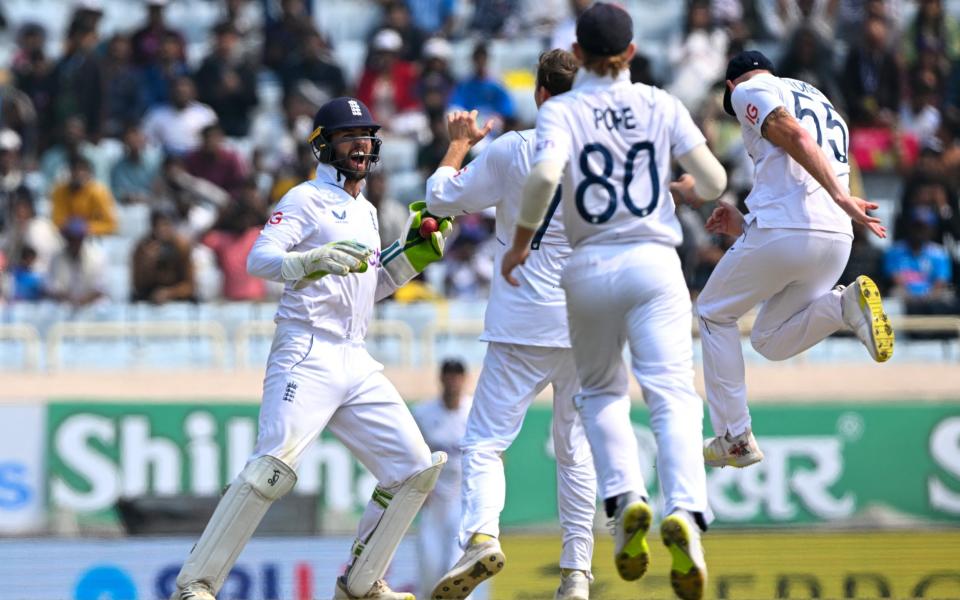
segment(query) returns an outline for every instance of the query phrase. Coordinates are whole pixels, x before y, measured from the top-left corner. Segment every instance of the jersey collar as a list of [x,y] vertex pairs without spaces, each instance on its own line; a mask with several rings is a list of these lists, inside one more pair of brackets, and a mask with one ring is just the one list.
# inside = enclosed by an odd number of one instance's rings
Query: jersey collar
[[630,73],[627,68],[615,76],[611,77],[598,75],[583,68],[581,68],[576,75],[573,84],[573,89],[587,89],[606,88],[622,82],[630,83]]

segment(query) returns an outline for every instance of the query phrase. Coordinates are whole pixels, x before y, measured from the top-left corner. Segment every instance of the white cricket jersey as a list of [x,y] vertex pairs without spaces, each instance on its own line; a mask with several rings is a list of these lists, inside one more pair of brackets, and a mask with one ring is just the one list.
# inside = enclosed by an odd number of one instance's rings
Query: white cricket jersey
[[545,160],[559,161],[568,165],[562,178],[564,226],[571,245],[575,248],[583,244],[616,244],[645,241],[677,246],[683,239],[669,187],[671,156],[682,156],[706,141],[680,100],[660,89],[642,84],[631,84],[627,70],[615,77],[602,77],[581,68],[570,92],[551,98],[541,106],[537,119],[535,164]]
[[[542,225],[535,235],[530,255],[526,262],[514,275],[522,284],[516,288],[498,276],[493,278],[481,340],[544,347],[570,348],[567,323],[565,297],[559,281],[562,268],[571,251],[564,233],[557,195]],[[440,167],[426,182],[426,200],[429,211],[442,217],[478,212],[488,207],[496,207],[496,238],[500,245],[496,254],[494,272],[499,272],[502,257],[511,245],[522,199],[521,193],[524,182],[530,171],[535,147],[533,130],[507,132],[495,140],[460,172],[450,167]]]
[[761,128],[768,115],[778,107],[783,107],[806,129],[821,148],[841,183],[847,188],[849,177],[848,148],[848,127],[831,103],[817,88],[805,82],[763,73],[737,85],[730,98],[742,128],[745,146],[755,165],[755,180],[753,188],[745,201],[749,211],[746,217],[748,222],[756,221],[758,228],[810,229],[852,234],[851,220],[814,178],[783,149],[762,138]]
[[460,444],[466,430],[467,420],[472,404],[472,396],[463,395],[457,410],[448,410],[440,398],[412,406],[411,411],[424,438],[431,451],[445,451],[448,455],[448,460],[441,472],[433,493],[447,497],[459,495],[461,475],[461,453]]
[[327,275],[300,290],[295,290],[292,282],[287,282],[278,306],[275,321],[296,321],[339,338],[362,341],[367,331],[375,301],[392,293],[395,287],[380,265],[380,240],[375,207],[360,194],[355,198],[343,190],[334,167],[322,164],[317,167],[317,177],[296,186],[283,195],[248,255],[247,269],[252,275],[275,281],[282,281],[281,272],[283,257],[289,251],[303,252],[335,241],[354,240],[374,250],[366,273],[349,273],[345,276]]

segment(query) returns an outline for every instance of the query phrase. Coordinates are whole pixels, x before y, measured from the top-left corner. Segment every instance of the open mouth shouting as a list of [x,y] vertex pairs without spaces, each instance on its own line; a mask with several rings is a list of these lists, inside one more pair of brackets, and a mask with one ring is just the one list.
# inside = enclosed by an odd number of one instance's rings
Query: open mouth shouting
[[360,149],[354,149],[349,155],[347,161],[347,167],[352,170],[361,172],[366,171],[369,163],[369,156]]

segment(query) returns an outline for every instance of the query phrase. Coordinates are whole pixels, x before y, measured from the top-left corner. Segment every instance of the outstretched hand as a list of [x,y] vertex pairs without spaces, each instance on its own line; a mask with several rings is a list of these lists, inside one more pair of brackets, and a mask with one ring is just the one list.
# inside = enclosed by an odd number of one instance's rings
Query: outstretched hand
[[451,143],[456,142],[465,142],[471,146],[475,145],[489,134],[493,126],[493,121],[489,120],[480,128],[477,122],[478,110],[470,111],[454,111],[448,114],[447,119],[447,127]]
[[878,204],[853,196],[846,196],[836,201],[837,203],[851,218],[855,222],[862,224],[878,237],[881,238],[886,238],[886,228],[881,224],[881,220],[877,217],[871,216],[867,214],[867,210],[874,210],[878,208]]

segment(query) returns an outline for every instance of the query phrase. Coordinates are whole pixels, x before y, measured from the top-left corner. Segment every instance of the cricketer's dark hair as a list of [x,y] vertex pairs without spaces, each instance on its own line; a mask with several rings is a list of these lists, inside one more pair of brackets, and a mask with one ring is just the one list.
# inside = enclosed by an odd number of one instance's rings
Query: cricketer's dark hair
[[579,67],[576,57],[571,52],[561,49],[553,49],[540,54],[537,71],[536,82],[537,87],[543,87],[553,96],[568,92],[572,87],[573,81]]

